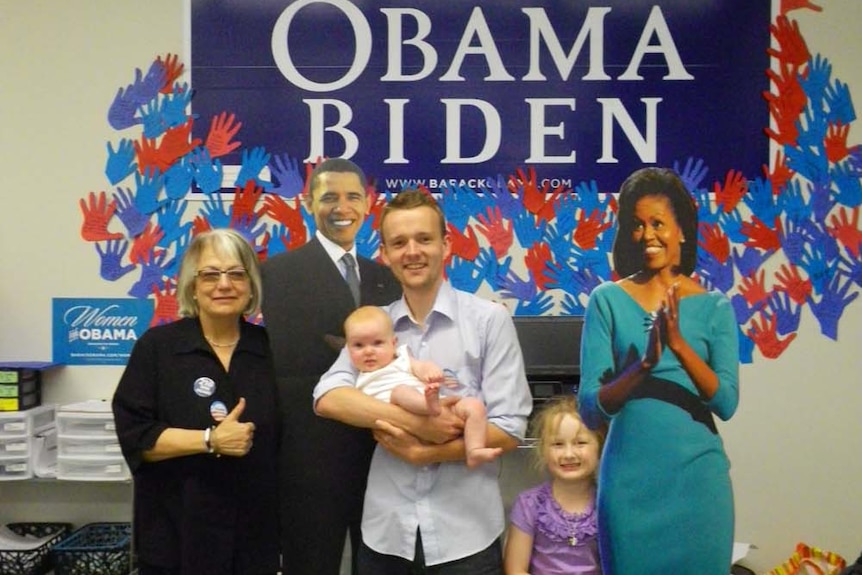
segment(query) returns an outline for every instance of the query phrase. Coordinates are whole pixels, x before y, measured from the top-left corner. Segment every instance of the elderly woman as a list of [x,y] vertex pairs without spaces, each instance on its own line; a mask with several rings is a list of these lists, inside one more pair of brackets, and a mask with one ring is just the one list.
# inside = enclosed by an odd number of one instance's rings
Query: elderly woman
[[261,284],[256,254],[241,235],[229,229],[218,229],[196,235],[184,255],[178,281],[178,298],[182,320],[149,329],[137,341],[113,398],[113,410],[122,451],[134,477],[134,534],[140,574],[275,574],[279,568],[276,457],[279,429],[274,370],[266,330],[243,320],[261,304]]
[[701,575],[725,575],[730,570],[734,523],[734,507],[728,460],[712,414],[726,420],[733,415],[738,403],[738,351],[737,324],[731,304],[723,293],[707,291],[692,277],[697,255],[697,212],[694,201],[677,175],[669,169],[647,168],[634,172],[622,185],[619,198],[618,227],[612,254],[619,281],[602,284],[591,293],[586,312],[581,354],[580,411],[590,428],[610,424],[601,462],[598,496],[600,551],[604,575],[687,573]]

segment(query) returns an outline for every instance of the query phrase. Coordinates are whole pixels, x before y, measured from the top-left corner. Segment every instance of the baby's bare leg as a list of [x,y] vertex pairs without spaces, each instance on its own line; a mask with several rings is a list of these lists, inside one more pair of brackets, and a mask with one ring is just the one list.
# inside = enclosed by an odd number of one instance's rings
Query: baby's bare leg
[[453,406],[454,412],[464,419],[464,436],[467,466],[472,468],[491,461],[500,456],[503,452],[501,448],[492,448],[486,447],[486,427],[487,423],[485,406],[478,398],[464,397]]
[[397,385],[392,391],[390,397],[390,403],[399,406],[412,413],[420,415],[427,415],[430,413],[428,403],[425,395],[414,387],[406,385]]
[[435,416],[441,414],[441,408],[439,399],[440,385],[439,383],[425,383],[424,394],[428,414]]

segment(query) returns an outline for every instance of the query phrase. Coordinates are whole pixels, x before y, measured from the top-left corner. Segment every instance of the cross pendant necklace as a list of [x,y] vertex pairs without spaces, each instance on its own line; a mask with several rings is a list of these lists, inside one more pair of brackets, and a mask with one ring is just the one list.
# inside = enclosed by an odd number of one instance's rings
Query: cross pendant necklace
[[567,540],[569,546],[573,547],[577,545],[578,541],[576,534],[577,533],[576,526],[573,520],[569,519],[568,523],[570,531],[570,535]]

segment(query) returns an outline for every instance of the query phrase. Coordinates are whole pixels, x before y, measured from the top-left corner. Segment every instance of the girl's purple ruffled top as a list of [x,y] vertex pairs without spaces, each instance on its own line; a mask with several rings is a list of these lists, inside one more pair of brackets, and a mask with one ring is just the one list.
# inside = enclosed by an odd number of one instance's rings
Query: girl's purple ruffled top
[[530,574],[535,575],[578,574],[587,575],[600,575],[601,571],[598,552],[597,537],[597,514],[594,501],[583,514],[574,514],[564,511],[553,497],[550,481],[522,492],[516,499],[511,510],[510,521],[517,528],[533,537],[533,549],[530,565]]

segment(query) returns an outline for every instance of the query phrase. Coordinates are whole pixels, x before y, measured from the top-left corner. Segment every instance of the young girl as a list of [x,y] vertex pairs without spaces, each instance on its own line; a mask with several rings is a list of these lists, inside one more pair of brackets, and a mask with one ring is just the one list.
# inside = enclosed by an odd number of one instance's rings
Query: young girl
[[505,574],[512,575],[601,574],[597,538],[597,516],[595,506],[596,478],[604,434],[590,431],[579,416],[574,395],[556,399],[544,407],[533,422],[533,435],[538,437],[536,464],[541,469],[547,469],[551,480],[519,494],[513,505],[505,548]]

